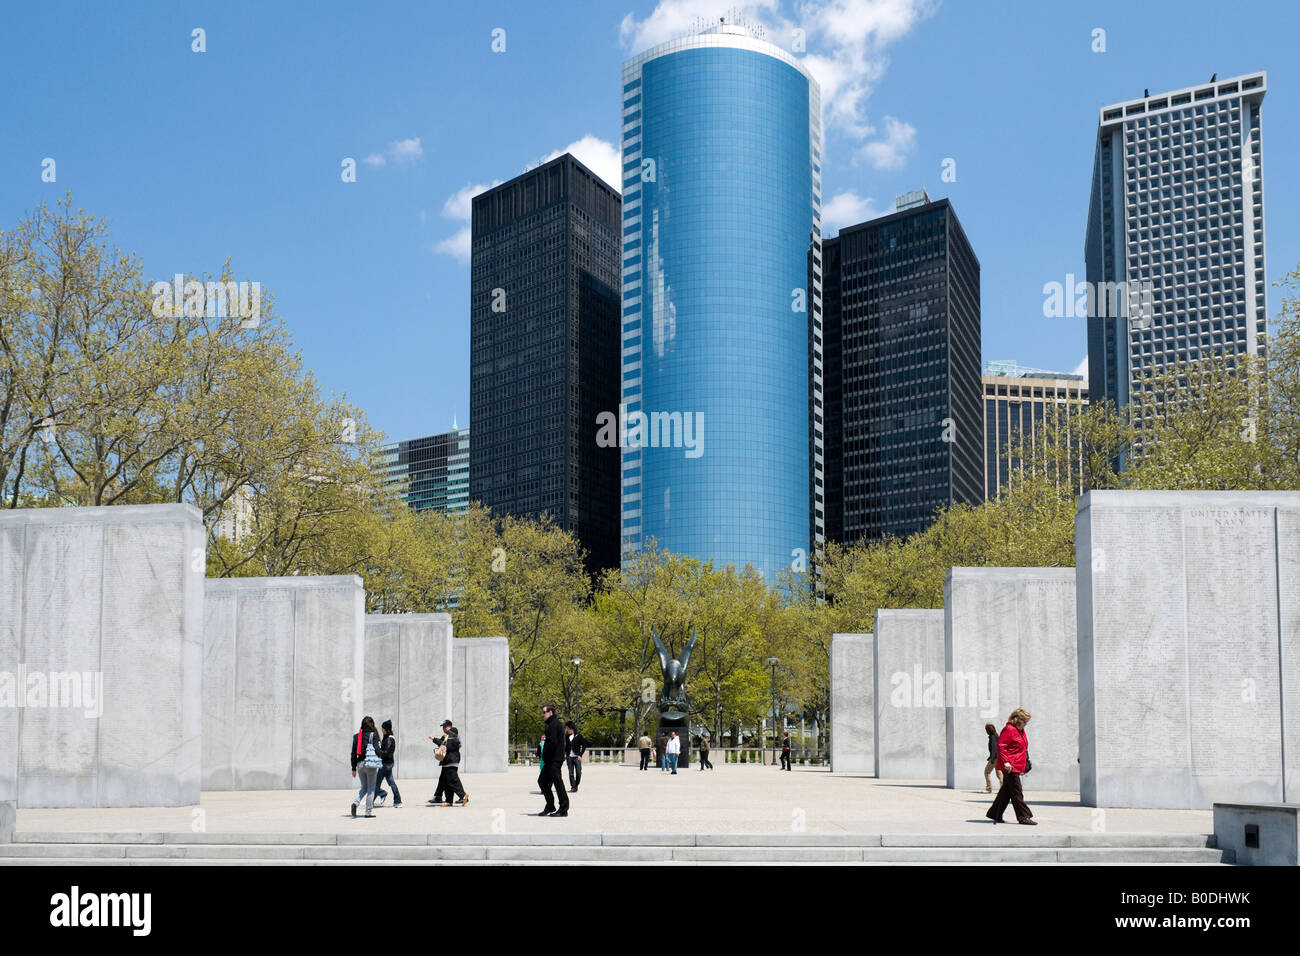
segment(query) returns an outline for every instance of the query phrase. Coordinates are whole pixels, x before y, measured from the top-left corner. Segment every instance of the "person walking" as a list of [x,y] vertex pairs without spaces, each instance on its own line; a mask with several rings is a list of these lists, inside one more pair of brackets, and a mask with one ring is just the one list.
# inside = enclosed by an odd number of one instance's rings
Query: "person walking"
[[356,817],[360,801],[364,798],[366,802],[365,817],[372,818],[377,775],[383,763],[379,753],[380,741],[372,717],[364,716],[360,729],[353,737],[350,756],[353,777],[357,778],[360,771],[362,784],[361,791],[351,805],[351,816]]
[[[541,772],[538,778],[538,783],[545,800],[545,805],[539,816],[567,817],[570,804],[562,778],[565,750],[564,729],[551,704],[545,704],[541,711],[544,722]],[[553,792],[558,796],[558,810]]]
[[577,792],[582,777],[582,758],[586,748],[585,740],[577,730],[574,722],[568,720],[565,724],[566,733],[565,738],[565,751],[571,790],[570,792]]
[[787,771],[791,771],[791,743],[789,733],[787,730],[783,735],[781,754],[781,769]]
[[392,790],[394,798],[393,808],[399,808],[403,806],[400,791],[395,781],[394,772],[396,739],[392,732],[392,720],[385,720],[381,726],[382,734],[380,745],[380,755],[382,762],[376,781],[376,804],[380,806],[388,794],[383,788],[383,784],[386,778]]
[[1003,770],[998,766],[997,757],[998,734],[995,726],[991,723],[986,723],[985,728],[988,739],[988,754],[987,761],[984,771],[984,777],[986,784],[986,793],[992,793],[991,774],[995,771],[1000,787],[1003,781]]
[[[434,796],[427,803],[431,806],[451,806],[450,799],[452,793],[450,783],[453,773],[456,778],[456,785],[462,798],[461,805],[468,802],[459,781],[458,768],[461,756],[459,734],[450,719],[445,719],[441,726],[443,737],[428,736],[438,749],[435,755],[440,764],[440,772]],[[455,754],[454,762],[448,763],[447,758],[453,750]]]
[[[446,729],[443,729],[443,736],[435,738],[431,733],[427,738],[439,749],[435,754],[435,759],[439,760],[440,770],[434,795],[427,802],[428,806],[441,806],[444,801],[444,787],[445,775],[441,769],[442,755],[446,753],[441,748],[446,738]],[[451,726],[450,720],[444,720],[442,727],[447,728]]]
[[461,759],[461,741],[456,728],[447,720],[443,726],[445,733],[440,749],[445,751],[441,759],[440,787],[444,795],[443,807],[452,807],[451,799],[453,795],[458,796],[457,806],[464,806],[470,801],[460,781],[458,770]]
[[706,768],[710,770],[714,768],[709,759],[710,748],[708,735],[701,735],[699,744],[700,772],[703,772]]
[[1024,801],[1021,780],[1021,776],[1032,768],[1028,758],[1028,746],[1024,728],[1032,716],[1022,708],[1017,708],[1009,714],[1008,722],[998,739],[997,752],[997,762],[1003,773],[1002,784],[992,805],[985,814],[996,824],[1004,822],[1002,818],[1008,803],[1013,806],[1019,825],[1036,825],[1031,811]]
[[670,731],[670,735],[667,742],[667,751],[666,755],[672,775],[676,776],[681,743],[676,731]]
[[658,737],[658,741],[657,752],[659,760],[661,772],[667,772],[668,768],[668,755],[667,751],[668,733],[661,731]]
[[648,735],[642,734],[638,740],[638,746],[640,754],[640,766],[639,768],[642,772],[647,770],[651,759],[652,741]]

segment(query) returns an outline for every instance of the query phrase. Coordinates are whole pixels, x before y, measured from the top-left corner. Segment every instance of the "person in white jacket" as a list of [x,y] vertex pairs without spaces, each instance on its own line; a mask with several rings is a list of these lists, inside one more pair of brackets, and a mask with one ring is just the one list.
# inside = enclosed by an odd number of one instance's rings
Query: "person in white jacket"
[[675,731],[671,731],[666,747],[670,770],[674,776],[677,772],[677,768],[681,743],[680,739]]

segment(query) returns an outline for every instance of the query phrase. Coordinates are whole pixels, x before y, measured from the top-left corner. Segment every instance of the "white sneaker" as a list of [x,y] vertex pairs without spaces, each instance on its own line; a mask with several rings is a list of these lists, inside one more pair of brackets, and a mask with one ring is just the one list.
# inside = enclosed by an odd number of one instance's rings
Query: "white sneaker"
[[386,798],[386,794],[376,798],[374,802],[374,806],[382,806]]
[[400,803],[395,803],[393,806],[394,809],[401,808],[403,807],[403,804],[399,802]]

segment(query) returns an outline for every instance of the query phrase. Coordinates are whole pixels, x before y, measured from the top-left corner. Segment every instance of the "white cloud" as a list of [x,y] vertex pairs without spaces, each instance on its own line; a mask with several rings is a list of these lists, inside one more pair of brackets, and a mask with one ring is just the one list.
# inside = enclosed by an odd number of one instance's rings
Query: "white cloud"
[[822,234],[826,235],[843,227],[853,225],[887,214],[891,210],[878,208],[873,198],[860,196],[852,189],[837,194],[822,205]]
[[662,0],[644,20],[639,21],[629,12],[620,24],[620,38],[631,53],[637,53],[661,43],[689,33],[699,17],[714,23],[738,8],[743,16],[768,24],[779,17],[780,0],[759,0],[738,5],[734,0]]
[[899,120],[891,116],[887,116],[884,121],[885,127],[883,138],[866,143],[860,148],[860,155],[866,159],[877,169],[891,171],[901,169],[914,146],[916,130],[911,124]]
[[472,199],[477,195],[488,190],[501,183],[500,179],[494,179],[492,183],[484,184],[467,184],[449,197],[443,205],[442,215],[447,218],[461,220],[468,222],[471,217],[472,209]]
[[423,151],[420,138],[416,137],[400,140],[396,140],[388,144],[383,153],[372,153],[362,158],[363,163],[374,168],[385,167],[390,161],[395,165],[408,165],[414,163],[423,156]]
[[621,193],[621,152],[620,147],[588,133],[580,139],[547,155],[541,162],[548,162],[566,153],[570,153],[617,192]]
[[[443,204],[442,216],[465,223],[456,233],[432,244],[431,248],[436,253],[450,256],[462,262],[469,262],[471,257],[472,235],[470,223],[473,197],[500,184],[501,180],[494,179],[491,183],[468,183],[449,196]],[[566,153],[570,153],[618,192],[621,181],[621,153],[618,147],[593,135],[588,134],[566,146],[552,152],[533,165],[540,165]]]
[[1088,357],[1086,354],[1074,370],[1072,374],[1078,375],[1082,375],[1086,383],[1089,373],[1088,364]]
[[[796,28],[803,31],[807,52],[793,51],[819,83],[827,128],[862,142],[875,132],[867,118],[866,102],[887,68],[886,48],[902,38],[937,8],[937,0],[755,0],[738,5],[741,16],[764,25],[766,39],[790,50]],[[620,24],[620,37],[630,53],[637,53],[666,40],[686,35],[694,26],[697,15],[713,22],[737,8],[736,0],[662,0],[643,21],[628,13]]]
[[[448,255],[462,262],[469,263],[471,256],[472,234],[469,223],[472,213],[472,201],[473,197],[499,184],[501,180],[495,180],[491,183],[467,184],[448,197],[442,207],[442,216],[465,223],[456,233],[433,244],[431,248],[436,253]],[[424,213],[420,214],[423,222]]]
[[461,262],[468,263],[471,258],[472,236],[470,225],[465,225],[451,236],[437,242],[433,246],[433,250],[438,253],[449,255]]
[[391,160],[400,165],[414,162],[423,156],[423,151],[420,138],[416,137],[392,142],[387,149]]

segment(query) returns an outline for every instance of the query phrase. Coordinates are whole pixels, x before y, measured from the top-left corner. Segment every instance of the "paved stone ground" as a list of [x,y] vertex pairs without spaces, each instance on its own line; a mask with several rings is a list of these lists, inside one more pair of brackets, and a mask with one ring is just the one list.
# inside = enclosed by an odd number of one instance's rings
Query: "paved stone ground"
[[[536,782],[537,768],[513,767],[506,773],[463,775],[470,802],[467,807],[426,807],[434,781],[399,781],[407,805],[401,809],[377,807],[375,819],[351,818],[348,810],[356,789],[331,791],[204,792],[201,828],[210,833],[326,833],[330,832],[415,833],[563,832],[568,833],[782,833],[837,834],[927,833],[968,835],[994,832],[984,813],[993,796],[925,781],[877,781],[866,774],[832,774],[821,768],[799,768],[787,773],[768,766],[720,766],[714,771],[682,770],[677,776],[625,766],[595,765],[587,768],[567,820],[534,817],[543,804]],[[1077,793],[1035,792],[1029,775],[1026,796],[1040,826],[1017,828],[1010,810],[1006,814],[1012,825],[1000,833],[1212,833],[1212,811],[1107,809],[1103,812],[1079,804]],[[17,811],[17,831],[188,831],[195,828],[196,808],[116,808],[112,809],[27,809]]]

